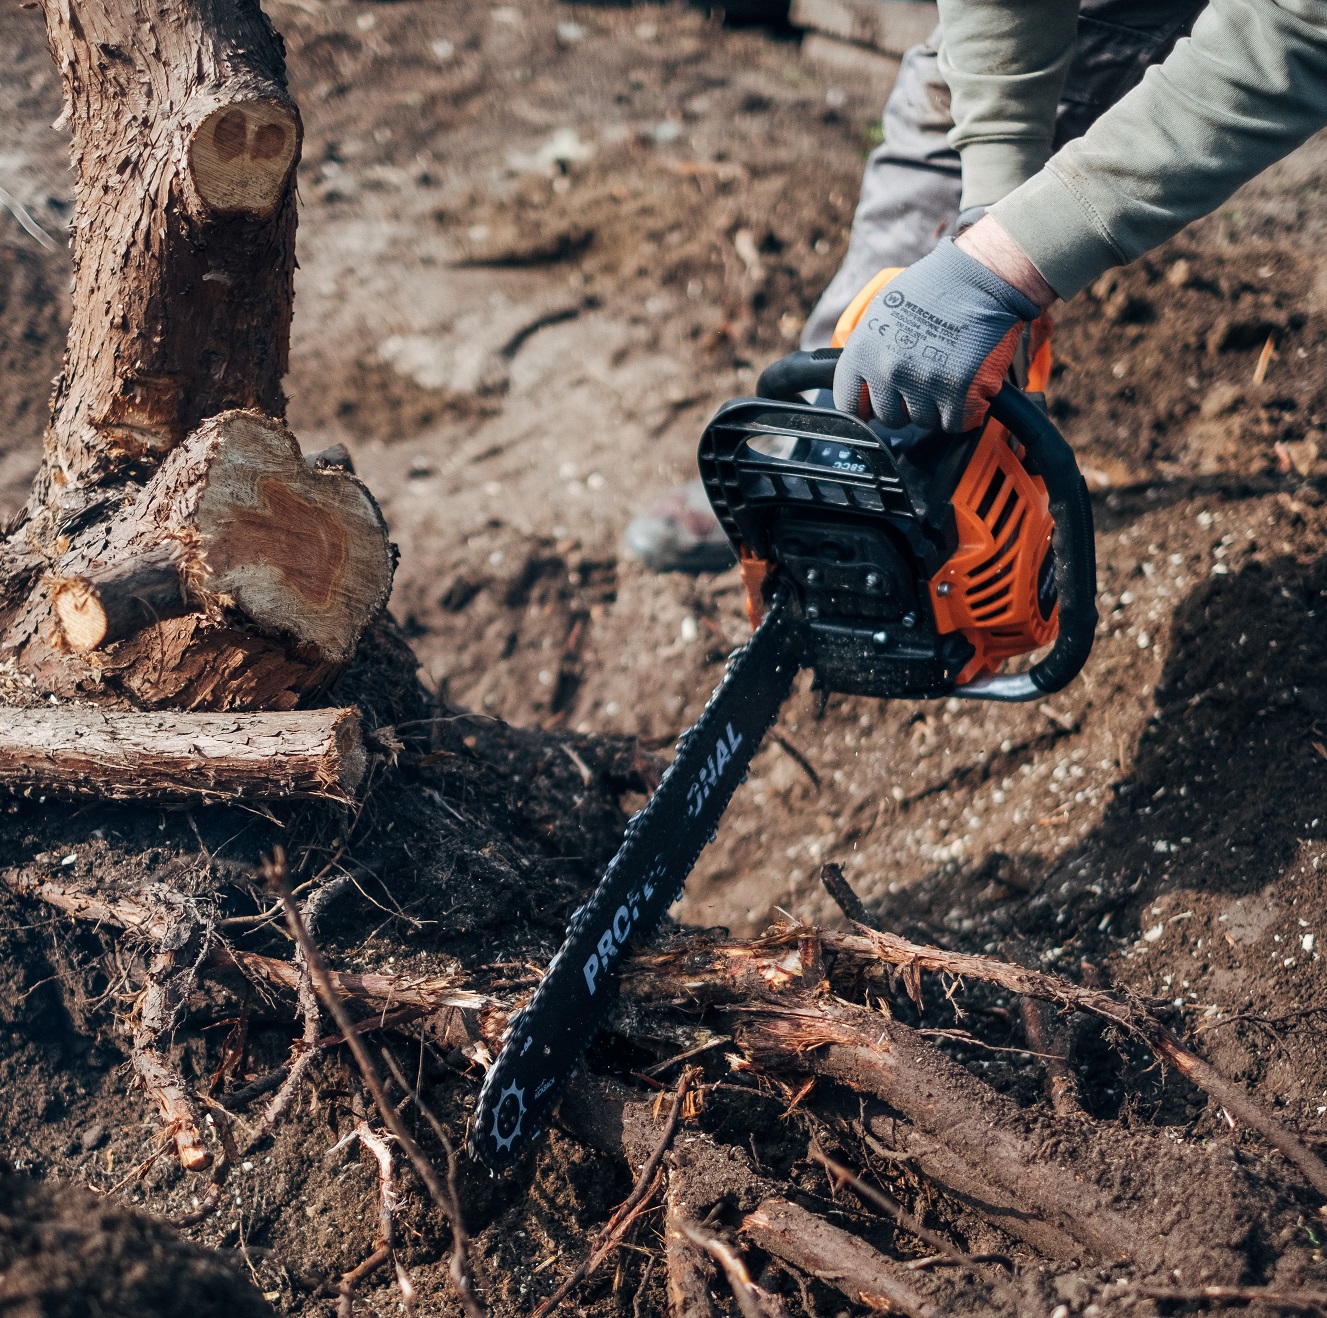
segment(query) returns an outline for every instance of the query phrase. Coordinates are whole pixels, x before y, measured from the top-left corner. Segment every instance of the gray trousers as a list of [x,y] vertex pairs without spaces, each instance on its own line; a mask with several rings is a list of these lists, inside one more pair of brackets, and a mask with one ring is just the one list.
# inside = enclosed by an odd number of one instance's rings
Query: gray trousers
[[[952,125],[949,89],[939,74],[937,53],[941,34],[938,28],[925,43],[906,52],[883,114],[884,141],[868,157],[847,253],[802,330],[801,347],[809,350],[829,345],[835,324],[854,296],[883,267],[909,265],[931,250],[957,219],[961,189],[960,159],[946,141]],[[1161,61],[1205,5],[1205,0],[1084,0],[1080,7],[1076,53],[1057,112],[1056,147],[1082,134],[1101,113],[1137,84],[1148,66]]]

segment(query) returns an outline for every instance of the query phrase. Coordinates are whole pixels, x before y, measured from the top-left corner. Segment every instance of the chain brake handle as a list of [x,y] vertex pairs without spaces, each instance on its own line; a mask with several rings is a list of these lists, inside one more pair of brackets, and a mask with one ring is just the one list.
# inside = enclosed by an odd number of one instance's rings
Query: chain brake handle
[[[1022,391],[1006,382],[990,402],[990,414],[1024,447],[1023,465],[1045,483],[1053,524],[1054,574],[1059,606],[1058,629],[1051,651],[1024,674],[988,674],[955,688],[952,694],[962,698],[1007,702],[1028,702],[1061,690],[1078,675],[1091,653],[1098,617],[1095,605],[1096,577],[1094,529],[1089,493],[1070,446],[1044,412]],[[840,348],[795,352],[771,364],[759,377],[756,395],[783,401],[801,401],[802,392],[814,389],[832,390]]]

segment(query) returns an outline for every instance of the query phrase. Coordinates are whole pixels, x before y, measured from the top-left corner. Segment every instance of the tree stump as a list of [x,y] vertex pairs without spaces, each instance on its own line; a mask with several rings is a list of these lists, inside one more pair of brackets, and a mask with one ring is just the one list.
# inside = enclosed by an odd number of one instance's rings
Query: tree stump
[[386,606],[394,559],[380,510],[354,473],[333,465],[309,467],[282,420],[293,290],[296,208],[294,178],[303,129],[286,87],[282,41],[254,0],[127,0],[103,7],[43,0],[49,43],[62,77],[76,180],[73,314],[64,369],[56,383],[43,463],[20,525],[7,538],[0,567],[0,646],[48,692],[158,706],[206,709],[288,709],[324,691],[346,665],[362,632]]

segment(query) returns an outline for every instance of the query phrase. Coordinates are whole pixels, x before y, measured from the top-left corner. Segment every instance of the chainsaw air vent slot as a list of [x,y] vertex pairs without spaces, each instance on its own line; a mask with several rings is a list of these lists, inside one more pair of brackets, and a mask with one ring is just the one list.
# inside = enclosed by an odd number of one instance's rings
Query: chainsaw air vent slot
[[840,505],[847,505],[848,497],[842,486],[833,482],[817,481],[815,487],[823,500],[829,503]]
[[810,500],[812,496],[809,484],[804,478],[790,475],[780,475],[780,480],[786,493],[791,497],[803,500]]
[[1012,532],[990,557],[969,572],[969,576],[973,583],[968,592],[984,589],[990,582],[981,582],[977,580],[1003,561],[1017,543],[1024,524],[1024,517],[1021,515]]
[[854,502],[860,507],[870,511],[883,511],[884,505],[880,494],[876,489],[868,487],[852,487],[851,494]]
[[1020,501],[1017,489],[1010,491],[1009,495],[991,528],[992,537],[999,537],[1010,519],[1019,506]]
[[997,468],[976,510],[978,518],[985,521],[996,498],[1005,485],[1006,479],[1004,472]]
[[750,499],[773,498],[777,493],[773,481],[766,475],[758,473],[754,474],[743,472],[741,486],[745,496]]

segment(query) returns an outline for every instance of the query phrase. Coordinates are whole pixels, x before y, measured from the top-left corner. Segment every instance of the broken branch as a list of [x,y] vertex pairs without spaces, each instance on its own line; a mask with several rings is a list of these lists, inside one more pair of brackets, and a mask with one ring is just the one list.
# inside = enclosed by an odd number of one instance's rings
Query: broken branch
[[185,552],[181,540],[170,540],[150,548],[126,560],[89,569],[77,575],[55,579],[50,584],[52,606],[67,643],[77,652],[86,653],[102,648],[138,632],[158,621],[182,616],[190,607],[181,578]]

